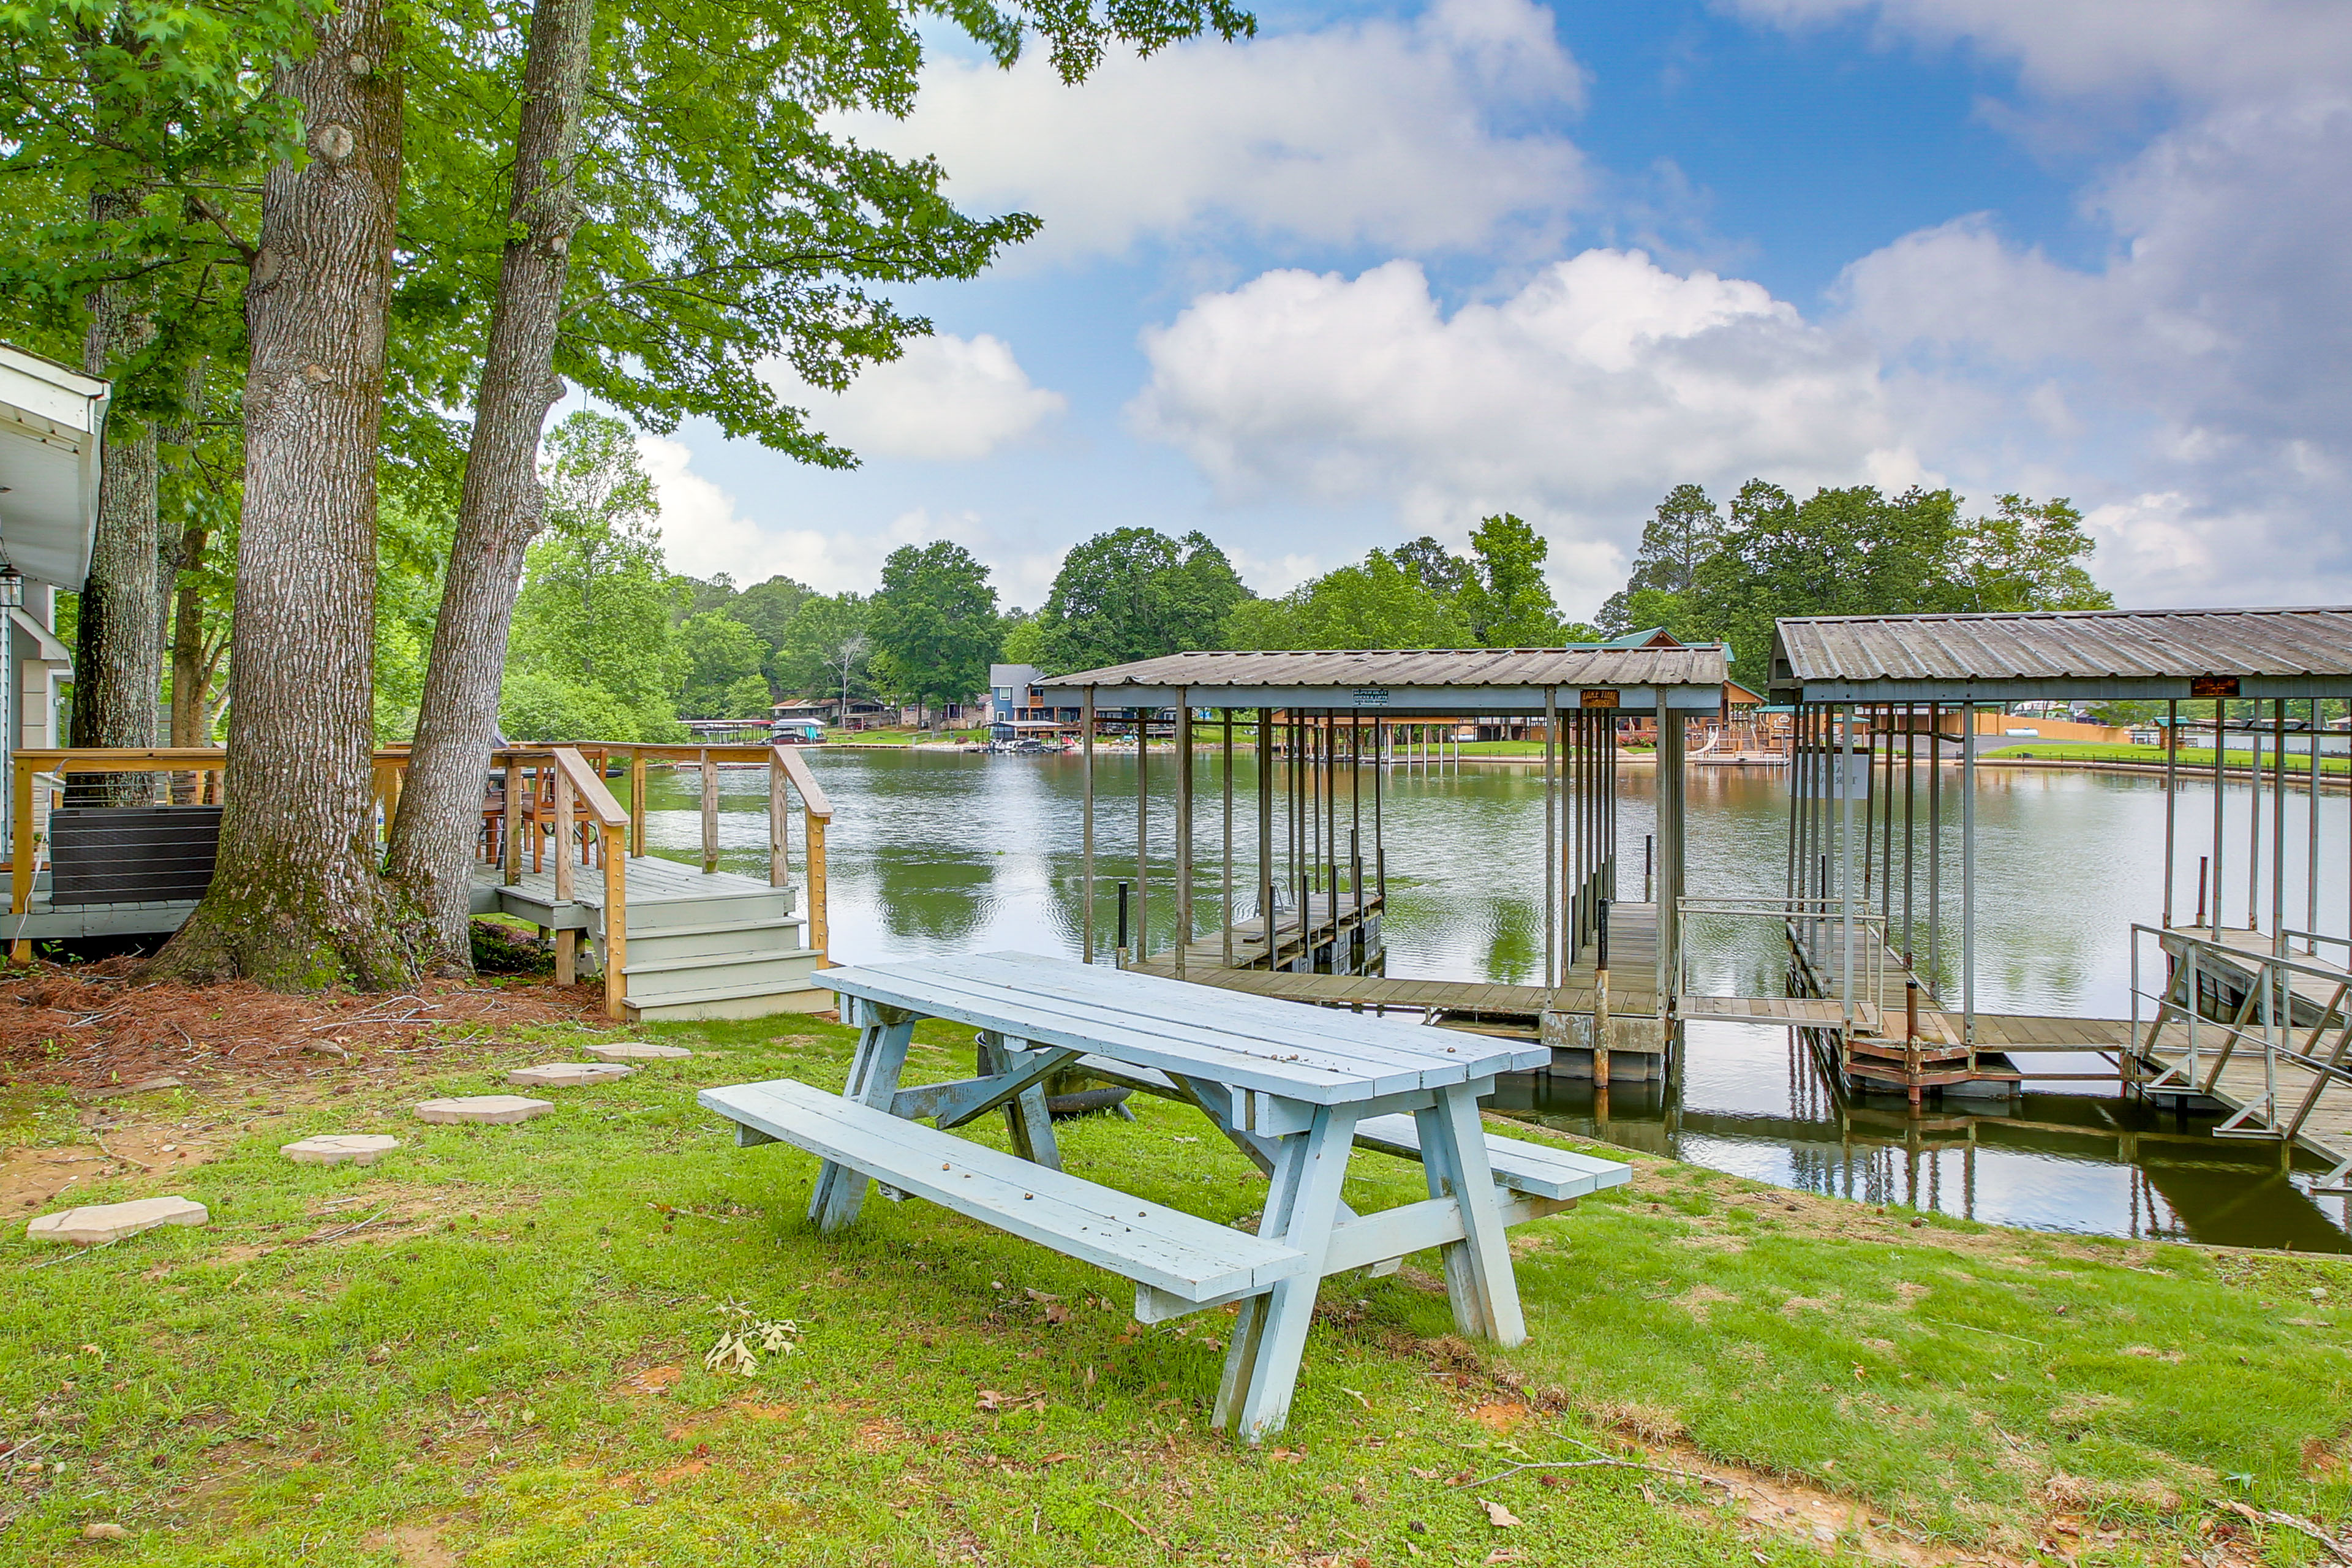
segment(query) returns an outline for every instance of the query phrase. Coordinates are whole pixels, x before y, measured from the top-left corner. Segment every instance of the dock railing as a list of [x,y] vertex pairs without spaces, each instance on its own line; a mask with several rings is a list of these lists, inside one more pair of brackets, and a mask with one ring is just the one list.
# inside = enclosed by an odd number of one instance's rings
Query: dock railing
[[[2187,1092],[2215,1099],[2226,1068],[2248,1055],[2260,1058],[2259,1092],[2231,1091],[2241,1107],[2214,1130],[2214,1136],[2296,1141],[2325,1095],[2352,1093],[2352,973],[2323,963],[2233,946],[2190,931],[2135,923],[2131,929],[2132,1038],[2139,1058],[2162,1064],[2159,1073],[2137,1084],[2142,1092]],[[2352,1172],[2349,1159],[2322,1184],[2319,1191],[2343,1190]],[[2151,942],[2158,959],[2144,982],[2143,958]],[[2282,1090],[2283,1074],[2310,1080]],[[2178,1029],[2177,1045],[2168,1044],[2167,1029]]]
[[1906,1006],[1908,986],[1920,983],[1888,942],[1885,917],[1836,899],[1693,897],[1676,900],[1685,923],[1675,987],[1676,998],[1695,994],[1690,981],[1693,918],[1769,922],[1779,927],[1790,946],[1813,972],[1836,984],[1836,994],[1827,999],[1841,1003],[1842,1025],[1848,1036],[1855,1032],[1862,1007],[1872,1009],[1883,1029],[1892,994],[1897,1009]]

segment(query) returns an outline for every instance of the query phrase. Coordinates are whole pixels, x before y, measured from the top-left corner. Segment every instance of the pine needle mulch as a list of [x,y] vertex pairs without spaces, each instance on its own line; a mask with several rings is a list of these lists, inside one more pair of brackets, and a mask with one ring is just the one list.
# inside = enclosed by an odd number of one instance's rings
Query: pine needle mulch
[[153,1081],[168,1078],[191,1087],[250,1078],[296,1074],[373,1055],[487,1039],[505,1030],[553,1023],[602,1023],[601,988],[539,981],[425,981],[402,994],[278,994],[246,981],[203,986],[141,979],[142,960],[128,956],[94,963],[9,969],[0,980],[0,1081],[63,1087],[82,1093],[172,1086]]

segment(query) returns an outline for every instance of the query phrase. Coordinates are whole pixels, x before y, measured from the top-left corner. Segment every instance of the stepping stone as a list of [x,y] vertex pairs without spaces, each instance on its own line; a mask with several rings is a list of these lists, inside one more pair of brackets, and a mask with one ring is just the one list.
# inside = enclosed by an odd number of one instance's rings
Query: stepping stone
[[556,1109],[552,1102],[514,1095],[488,1095],[443,1099],[423,1102],[415,1108],[416,1115],[425,1121],[441,1123],[514,1123],[529,1120]]
[[296,1163],[332,1165],[349,1163],[361,1165],[371,1165],[383,1153],[399,1146],[399,1139],[382,1135],[331,1134],[310,1137],[281,1146],[281,1152]]
[[562,1062],[537,1065],[510,1070],[508,1075],[509,1082],[531,1087],[557,1087],[584,1085],[617,1079],[630,1075],[635,1070],[629,1067],[595,1062],[576,1063]]
[[28,1223],[26,1234],[30,1239],[66,1242],[87,1246],[111,1242],[163,1226],[202,1226],[210,1221],[206,1206],[181,1196],[165,1196],[119,1204],[85,1206],[37,1217]]
[[643,1042],[625,1041],[583,1047],[585,1055],[599,1062],[612,1063],[642,1060],[682,1059],[690,1058],[695,1054],[688,1048]]

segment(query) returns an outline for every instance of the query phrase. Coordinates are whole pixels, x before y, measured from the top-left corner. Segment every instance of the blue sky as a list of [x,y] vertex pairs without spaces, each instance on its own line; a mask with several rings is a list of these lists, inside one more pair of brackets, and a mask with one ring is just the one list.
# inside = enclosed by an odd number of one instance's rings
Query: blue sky
[[2003,490],[2073,497],[2102,543],[2095,569],[2126,604],[2308,603],[2346,599],[2352,216],[2352,9],[2296,0],[2140,0],[2130,7],[2024,0],[1753,0],[1639,5],[1443,0],[1422,7],[1268,7],[1250,45],[1188,44],[1065,89],[1037,64],[999,73],[943,39],[913,119],[852,128],[893,151],[938,154],[965,205],[1041,215],[1044,234],[982,279],[908,292],[940,333],[843,397],[792,395],[866,460],[849,473],[814,472],[696,425],[646,442],[675,566],[754,581],[779,570],[826,589],[867,588],[895,544],[953,537],[991,564],[1005,603],[1036,605],[1068,545],[1125,523],[1209,533],[1262,593],[1424,531],[1458,544],[1484,513],[1513,509],[1544,531],[1562,605],[1586,613],[1618,584],[1647,509],[1686,479],[1725,496],[1752,474],[1790,485],[1949,483],[1980,506]]

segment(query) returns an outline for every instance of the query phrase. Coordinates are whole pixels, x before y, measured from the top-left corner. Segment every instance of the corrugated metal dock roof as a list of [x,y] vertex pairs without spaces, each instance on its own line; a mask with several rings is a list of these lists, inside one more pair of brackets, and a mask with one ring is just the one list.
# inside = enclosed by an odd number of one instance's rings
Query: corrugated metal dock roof
[[1719,644],[1668,647],[1489,648],[1444,650],[1337,650],[1181,653],[1056,677],[1051,686],[1342,688],[1362,687],[1720,686],[1727,677],[1727,658]]
[[[1776,623],[1771,684],[1774,697],[1822,700],[2007,699],[2105,695],[2164,699],[2197,696],[2302,697],[2352,690],[2352,607],[2105,611],[1785,618]],[[2234,681],[2236,690],[2207,689]]]
[[1570,710],[1586,706],[1646,708],[1661,704],[1679,710],[1715,710],[1722,700],[1729,659],[1720,644],[1674,647],[1187,652],[1041,679],[1048,702],[1076,705],[1090,687],[1099,708],[1264,708],[1440,715],[1543,712],[1550,700]]

